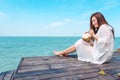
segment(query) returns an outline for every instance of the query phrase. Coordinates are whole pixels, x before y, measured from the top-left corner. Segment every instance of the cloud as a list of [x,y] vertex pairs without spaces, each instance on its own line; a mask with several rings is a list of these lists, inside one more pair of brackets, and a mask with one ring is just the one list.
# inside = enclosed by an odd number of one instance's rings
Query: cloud
[[102,7],[96,9],[96,8],[88,10],[84,12],[79,16],[81,17],[85,17],[89,16],[93,13],[99,11],[110,10],[108,9],[114,8],[118,6],[119,6],[119,1],[117,1],[111,0],[113,1],[108,1],[104,2]]
[[80,15],[84,17],[85,16],[87,16],[91,15],[94,11],[95,13],[95,9],[91,9],[93,10],[89,10],[85,12],[82,14]]
[[64,19],[65,24],[66,23],[69,23],[73,21],[70,19]]
[[48,25],[55,27],[56,26],[60,26],[64,25],[64,22],[54,22]]
[[97,10],[99,11],[110,10],[108,9],[114,8],[118,6],[119,6],[119,2],[115,1],[111,0],[113,1],[106,2],[105,1],[104,6]]
[[73,21],[70,19],[64,19],[63,21],[59,21],[50,23],[49,26],[58,27],[58,26],[62,26],[68,23],[71,23]]

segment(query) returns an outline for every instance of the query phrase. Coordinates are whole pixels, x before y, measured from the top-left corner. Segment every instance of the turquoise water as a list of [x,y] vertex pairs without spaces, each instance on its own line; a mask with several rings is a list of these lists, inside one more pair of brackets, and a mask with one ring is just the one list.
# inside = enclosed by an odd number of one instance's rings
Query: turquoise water
[[[75,43],[79,38],[80,37],[0,37],[0,72],[11,70],[12,70],[16,69],[22,57],[40,56],[52,56],[55,54],[51,53],[56,50],[61,50],[66,48]],[[120,48],[120,37],[117,37],[115,40],[115,51],[118,48]]]

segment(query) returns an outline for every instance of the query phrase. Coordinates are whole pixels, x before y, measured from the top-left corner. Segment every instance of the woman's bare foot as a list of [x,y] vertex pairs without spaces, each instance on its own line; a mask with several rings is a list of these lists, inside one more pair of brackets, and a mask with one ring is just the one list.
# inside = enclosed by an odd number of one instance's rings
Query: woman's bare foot
[[53,53],[58,56],[63,57],[68,55],[66,54],[62,51],[54,51]]

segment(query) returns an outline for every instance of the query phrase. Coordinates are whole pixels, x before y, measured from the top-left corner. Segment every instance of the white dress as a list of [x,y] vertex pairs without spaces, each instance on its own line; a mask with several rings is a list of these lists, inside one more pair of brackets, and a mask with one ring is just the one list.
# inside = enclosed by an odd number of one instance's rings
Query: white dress
[[94,45],[92,46],[88,43],[84,41],[81,39],[79,40],[74,44],[77,52],[78,58],[78,60],[83,61],[90,62],[96,64],[103,64],[105,62],[111,61],[109,60],[113,57],[112,56],[114,49],[114,40],[113,35],[111,30],[112,28],[108,25],[105,24],[101,25],[101,26],[96,34],[98,37],[98,41],[95,40],[94,43]]

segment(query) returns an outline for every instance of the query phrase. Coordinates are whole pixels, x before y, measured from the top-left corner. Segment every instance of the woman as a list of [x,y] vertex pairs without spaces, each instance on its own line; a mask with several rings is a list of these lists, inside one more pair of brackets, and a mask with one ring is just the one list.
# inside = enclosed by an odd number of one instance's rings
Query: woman
[[72,52],[77,51],[78,59],[78,60],[83,61],[90,62],[96,64],[102,64],[106,62],[110,61],[110,60],[112,57],[113,52],[114,48],[114,30],[107,22],[104,17],[100,12],[95,12],[97,13],[92,14],[90,18],[90,28],[89,32],[91,35],[93,39],[93,41],[87,42],[82,39],[78,40],[75,44],[66,49],[62,51],[53,52],[55,53],[53,54],[63,57],[61,56],[65,56]]

